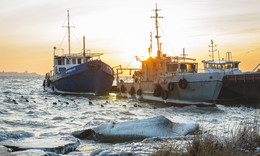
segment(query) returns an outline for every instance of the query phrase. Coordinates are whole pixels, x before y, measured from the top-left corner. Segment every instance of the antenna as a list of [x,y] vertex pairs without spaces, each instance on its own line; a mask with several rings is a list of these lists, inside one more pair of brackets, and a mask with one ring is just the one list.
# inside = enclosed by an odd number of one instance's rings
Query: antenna
[[70,55],[70,49],[71,51],[70,44],[70,28],[75,28],[75,26],[70,26],[69,19],[69,10],[67,10],[67,15],[68,13],[67,17],[68,15],[68,25],[67,26],[63,26],[63,27],[68,28],[68,45],[69,57]]
[[214,60],[214,52],[218,50],[213,48],[217,46],[216,44],[215,46],[213,40],[211,40],[211,45],[208,46],[212,48],[213,49],[208,51],[213,53],[212,54],[211,57],[212,55],[212,60]]
[[160,37],[158,33],[158,27],[159,29],[158,22],[158,18],[164,18],[162,16],[158,16],[158,11],[162,10],[161,9],[157,9],[157,2],[156,5],[156,9],[152,10],[155,11],[155,16],[151,16],[151,18],[155,18],[156,33],[155,39],[156,37],[157,41],[157,57],[160,58],[161,52],[159,40]]

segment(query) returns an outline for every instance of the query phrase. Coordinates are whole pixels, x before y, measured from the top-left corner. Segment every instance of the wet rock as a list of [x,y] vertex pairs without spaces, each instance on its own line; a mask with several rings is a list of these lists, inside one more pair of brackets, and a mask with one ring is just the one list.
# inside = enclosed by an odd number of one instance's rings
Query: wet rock
[[91,129],[86,129],[88,130],[77,131],[72,133],[73,136],[80,139],[93,139],[96,134],[95,131],[94,131]]
[[70,102],[66,102],[67,106],[69,103]]
[[12,102],[15,104],[19,104],[16,102],[17,101],[13,99]]
[[93,104],[90,100],[89,103],[89,105],[92,105]]
[[27,99],[24,101],[29,102],[29,100]]
[[101,107],[104,107],[103,103],[102,105],[101,103]]
[[111,122],[113,123],[104,124],[94,128],[79,132],[76,132],[76,133],[72,135],[74,136],[81,139],[91,139],[98,140],[104,142],[122,142],[131,140],[142,139],[149,137],[172,137],[183,136],[189,134],[197,129],[198,129],[199,125],[198,124],[190,123],[176,123],[171,121],[163,116],[158,116],[160,117],[156,117],[142,120],[131,121],[118,123]]
[[61,136],[57,135],[53,136],[49,135],[50,136],[46,135],[47,136],[42,136],[30,138],[21,139],[13,140],[7,140],[0,143],[2,145],[6,147],[10,148],[14,151],[31,150],[41,150],[45,152],[53,152],[57,154],[66,154],[73,151],[78,147],[80,143],[79,140],[71,136]]
[[53,105],[57,105],[57,103],[55,102],[53,102]]
[[124,107],[126,107],[126,105],[121,105]]
[[136,104],[134,104],[134,107],[138,107],[138,105]]

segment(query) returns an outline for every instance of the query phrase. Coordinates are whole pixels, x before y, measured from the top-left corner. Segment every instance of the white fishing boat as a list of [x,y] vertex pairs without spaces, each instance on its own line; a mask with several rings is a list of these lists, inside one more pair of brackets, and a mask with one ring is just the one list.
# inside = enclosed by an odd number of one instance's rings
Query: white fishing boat
[[223,101],[224,100],[230,101],[231,100],[239,100],[240,102],[244,101],[244,102],[248,103],[248,101],[253,102],[257,102],[257,104],[260,100],[260,73],[256,71],[260,65],[259,63],[251,72],[242,72],[239,68],[239,61],[234,61],[232,58],[232,53],[230,52],[226,52],[226,57],[221,59],[215,60],[214,57],[214,52],[218,51],[213,47],[217,47],[211,39],[211,45],[208,46],[212,48],[211,50],[210,50],[212,58],[212,60],[208,60],[208,61],[203,60],[202,63],[204,63],[204,72],[207,73],[219,73],[223,75],[223,85],[220,92],[218,99],[219,100]]
[[204,72],[209,73],[217,72],[222,73],[224,73],[224,75],[229,74],[241,74],[242,72],[239,68],[239,61],[233,61],[232,58],[232,53],[230,52],[226,52],[226,56],[225,60],[224,58],[216,60],[214,58],[214,52],[217,50],[213,48],[217,46],[213,44],[215,43],[211,39],[211,45],[208,46],[212,48],[210,51],[211,52],[212,60],[206,60],[208,61],[203,60],[202,62],[204,65]]
[[[223,75],[219,73],[198,73],[198,63],[195,62],[195,59],[185,57],[185,50],[182,57],[174,56],[168,56],[162,53],[161,48],[161,44],[159,41],[160,35],[159,37],[158,30],[159,27],[158,22],[158,18],[162,18],[158,14],[158,10],[156,6],[154,19],[155,18],[156,31],[157,49],[157,57],[151,57],[150,55],[152,51],[152,41],[149,50],[149,57],[147,60],[141,61],[142,65],[141,69],[139,70],[129,68],[127,69],[117,69],[117,86],[120,96],[127,97],[135,97],[140,99],[156,101],[171,105],[178,106],[196,105],[197,106],[214,106],[222,85],[222,79]],[[132,77],[134,82],[124,82],[119,76],[119,70],[133,70],[135,71]]]

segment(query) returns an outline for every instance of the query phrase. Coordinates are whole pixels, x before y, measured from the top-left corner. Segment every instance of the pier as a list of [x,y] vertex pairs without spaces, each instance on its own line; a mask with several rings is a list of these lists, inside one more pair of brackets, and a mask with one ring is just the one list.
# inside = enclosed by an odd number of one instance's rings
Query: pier
[[260,72],[253,72],[241,74],[232,75],[228,75],[224,76],[223,81],[223,87],[220,95],[220,99],[227,98],[235,99],[254,100],[260,100]]

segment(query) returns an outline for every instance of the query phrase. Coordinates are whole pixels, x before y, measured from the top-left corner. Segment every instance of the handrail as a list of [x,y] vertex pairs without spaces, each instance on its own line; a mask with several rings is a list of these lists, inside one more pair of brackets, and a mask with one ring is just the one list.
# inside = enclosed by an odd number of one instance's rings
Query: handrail
[[255,70],[260,66],[260,62],[259,64],[250,72],[255,72]]

